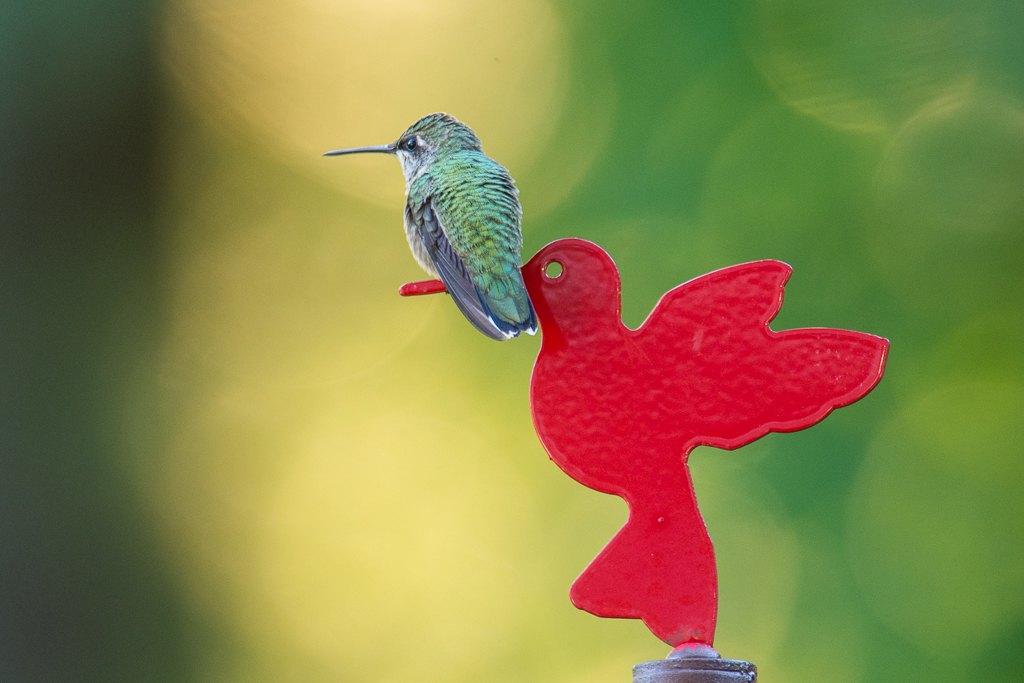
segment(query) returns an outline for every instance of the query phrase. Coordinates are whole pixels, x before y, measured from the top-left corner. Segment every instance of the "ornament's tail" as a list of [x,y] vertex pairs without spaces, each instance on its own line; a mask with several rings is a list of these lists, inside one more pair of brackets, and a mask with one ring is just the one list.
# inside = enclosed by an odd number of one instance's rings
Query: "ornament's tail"
[[697,507],[687,465],[678,463],[682,467],[659,470],[659,482],[640,481],[630,496],[630,513],[626,524],[575,581],[570,591],[570,599],[576,607],[601,617],[640,618],[656,636],[672,646],[693,642],[713,645],[717,613],[717,578],[713,546]]

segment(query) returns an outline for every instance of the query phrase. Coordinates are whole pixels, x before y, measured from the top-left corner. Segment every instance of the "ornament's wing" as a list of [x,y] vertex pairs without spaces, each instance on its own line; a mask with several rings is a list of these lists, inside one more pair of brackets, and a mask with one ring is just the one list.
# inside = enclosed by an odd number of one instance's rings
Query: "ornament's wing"
[[[460,310],[473,326],[488,337],[499,341],[509,339],[512,335],[498,328],[489,309],[479,295],[470,275],[461,259],[452,246],[429,197],[420,208],[417,216],[413,215],[409,216],[418,227],[419,236],[425,247],[447,290]],[[411,213],[407,204],[406,211]]]
[[694,435],[688,446],[699,443],[724,448],[736,448],[773,431],[791,431],[806,428],[822,419],[833,409],[859,400],[881,379],[889,342],[869,334],[836,329],[809,328],[776,332],[768,327],[781,306],[791,267],[779,261],[760,261],[726,268],[690,281],[666,293],[639,331],[648,352],[675,359],[678,409],[701,404],[705,410],[683,415],[687,426]]

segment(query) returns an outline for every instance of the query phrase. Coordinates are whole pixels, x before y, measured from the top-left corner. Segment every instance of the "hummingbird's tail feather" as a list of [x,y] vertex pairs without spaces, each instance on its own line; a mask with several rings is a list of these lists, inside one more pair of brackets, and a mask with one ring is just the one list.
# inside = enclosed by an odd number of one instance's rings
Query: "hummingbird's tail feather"
[[532,304],[527,297],[527,302],[529,309],[529,314],[527,318],[520,322],[505,320],[500,317],[493,314],[483,297],[480,297],[482,305],[489,311],[491,321],[509,338],[515,337],[524,332],[530,335],[535,335],[538,328],[538,324],[537,317]]

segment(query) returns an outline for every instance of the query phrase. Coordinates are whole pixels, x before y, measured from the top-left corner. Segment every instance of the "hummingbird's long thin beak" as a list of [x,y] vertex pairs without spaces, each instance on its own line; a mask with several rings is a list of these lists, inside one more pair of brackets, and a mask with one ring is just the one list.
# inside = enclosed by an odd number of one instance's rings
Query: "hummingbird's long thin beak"
[[395,143],[385,145],[335,150],[326,152],[322,156],[334,156],[364,153],[382,153],[393,154],[395,151]]

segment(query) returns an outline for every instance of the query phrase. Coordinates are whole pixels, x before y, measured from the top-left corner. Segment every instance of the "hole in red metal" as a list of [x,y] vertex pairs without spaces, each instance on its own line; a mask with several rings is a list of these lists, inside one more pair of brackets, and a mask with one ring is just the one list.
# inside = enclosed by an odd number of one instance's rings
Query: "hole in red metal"
[[551,261],[544,266],[544,274],[551,279],[557,279],[563,274],[563,267],[561,263],[557,261]]

